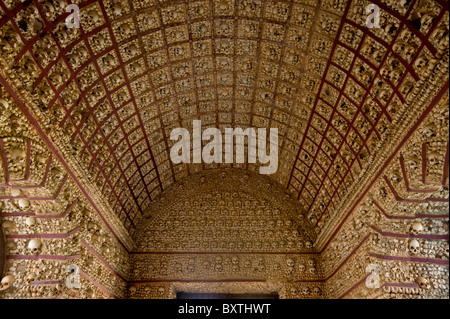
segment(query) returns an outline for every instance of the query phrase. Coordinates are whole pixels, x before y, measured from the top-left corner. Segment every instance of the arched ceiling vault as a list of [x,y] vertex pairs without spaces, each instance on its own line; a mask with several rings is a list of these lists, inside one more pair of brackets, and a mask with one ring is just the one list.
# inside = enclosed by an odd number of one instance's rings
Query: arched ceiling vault
[[[143,214],[157,195],[179,180],[201,170],[215,168],[217,164],[173,164],[169,158],[171,130],[176,127],[192,128],[192,120],[201,119],[203,127],[273,127],[279,130],[279,168],[272,178],[288,189],[309,213],[308,217],[320,232],[361,173],[366,173],[379,145],[387,136],[395,142],[395,133],[405,115],[420,111],[420,98],[432,98],[430,89],[449,80],[444,67],[448,60],[448,3],[442,0],[380,1],[315,0],[271,1],[267,0],[179,1],[135,0],[71,1],[80,8],[80,28],[66,28],[67,1],[3,0],[0,4],[0,58],[2,82],[10,92],[15,91],[50,135],[57,136],[61,148],[85,170],[91,181],[96,185],[129,232],[133,233]],[[379,27],[368,28],[366,8],[371,2],[378,7],[381,15]],[[229,166],[257,171],[258,165],[245,163]]]

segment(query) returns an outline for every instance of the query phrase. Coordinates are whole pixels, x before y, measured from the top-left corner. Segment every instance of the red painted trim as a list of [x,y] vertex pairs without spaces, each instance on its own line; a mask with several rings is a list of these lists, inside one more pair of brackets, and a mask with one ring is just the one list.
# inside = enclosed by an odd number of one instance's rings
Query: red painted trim
[[397,154],[410,137],[417,129],[422,122],[435,106],[441,99],[447,91],[449,87],[449,82],[448,79],[442,87],[440,91],[434,98],[426,109],[422,114],[417,121],[406,135],[392,153],[387,159],[379,171],[374,177],[365,190],[356,201],[333,233],[325,244],[321,251],[325,250],[340,229],[351,214],[367,194],[373,185],[383,173],[386,168],[393,160]]
[[412,257],[391,256],[371,253],[370,252],[369,256],[380,259],[387,260],[403,261],[418,262],[429,263],[443,265],[449,265],[449,260],[435,259],[430,258]]
[[123,247],[127,252],[129,251],[125,245],[118,237],[101,212],[87,192],[84,188],[81,183],[64,160],[63,156],[59,152],[49,139],[34,117],[30,113],[27,108],[6,80],[0,74],[0,82],[5,88],[14,100],[17,105],[35,128],[40,136],[48,147],[58,159],[75,182],[78,186],[86,198],[92,206],[97,212],[100,217],[108,228],[112,233],[117,240]]
[[50,239],[55,238],[59,238],[61,239],[69,237],[75,234],[80,231],[81,227],[79,227],[68,233],[54,234],[24,234],[10,235],[6,235],[7,240],[8,239],[22,239],[39,238]]

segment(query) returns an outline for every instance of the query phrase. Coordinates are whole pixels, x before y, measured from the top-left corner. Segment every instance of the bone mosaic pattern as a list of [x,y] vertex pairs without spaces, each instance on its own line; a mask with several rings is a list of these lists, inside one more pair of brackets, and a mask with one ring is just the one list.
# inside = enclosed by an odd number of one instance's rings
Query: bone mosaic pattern
[[[449,9],[445,0],[195,0],[91,0],[31,1],[0,0],[0,219],[5,236],[6,258],[0,286],[0,298],[173,298],[178,290],[222,292],[278,292],[282,298],[448,298],[448,195],[449,149],[448,115]],[[192,120],[201,120],[204,128],[250,127],[279,128],[279,169],[267,178],[257,177],[258,164],[173,164],[169,158],[171,129],[180,126],[192,131]],[[306,283],[299,270],[304,254],[316,255],[317,282]],[[68,289],[61,283],[71,262],[80,267],[82,289]],[[214,255],[197,258],[196,252],[213,253],[232,260],[220,276],[213,272]],[[80,28],[67,28],[67,5],[76,4],[80,10]],[[374,3],[380,11],[379,27],[367,28],[366,6]],[[141,283],[138,258],[147,258],[155,270]],[[248,271],[268,255],[266,273],[252,278]],[[243,283],[216,282],[216,287],[198,281],[203,274],[213,281],[225,276]],[[380,288],[367,288],[365,278],[379,276]],[[195,258],[195,274],[189,275],[189,255]],[[277,278],[262,282],[273,267]],[[233,258],[240,255],[238,271],[233,272]],[[190,282],[180,281],[179,264]],[[161,262],[166,262],[168,275],[161,275]],[[367,265],[380,270],[367,272]],[[202,272],[207,262],[211,268]]]

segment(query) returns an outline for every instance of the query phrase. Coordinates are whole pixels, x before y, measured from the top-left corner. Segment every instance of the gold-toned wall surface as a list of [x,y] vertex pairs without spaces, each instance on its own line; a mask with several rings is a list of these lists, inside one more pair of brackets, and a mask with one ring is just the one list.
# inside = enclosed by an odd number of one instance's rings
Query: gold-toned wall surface
[[300,289],[310,291],[302,297],[309,298],[322,298],[323,284],[319,255],[313,246],[315,234],[303,210],[287,191],[283,189],[269,178],[264,178],[252,172],[232,169],[206,171],[204,174],[196,174],[181,182],[165,193],[150,208],[148,218],[137,232],[136,243],[136,250],[132,252],[130,261],[132,269],[129,292],[131,298],[156,297],[174,297],[176,292],[231,293],[276,293],[285,298],[296,298]]
[[[227,293],[279,293],[281,298],[448,298],[449,186],[449,6],[446,0],[393,1],[389,0],[72,0],[0,0],[0,220],[5,239],[5,259],[0,287],[0,298],[174,298],[177,291]],[[193,120],[202,120],[202,128],[278,128],[278,172],[268,176],[257,175],[260,163],[229,163],[173,164],[169,155],[174,142],[169,137],[173,128],[182,127],[192,132]],[[79,267],[82,288],[67,288],[68,265]],[[79,11],[79,27],[70,27],[66,18]],[[369,4],[380,13],[378,24],[369,19]]]

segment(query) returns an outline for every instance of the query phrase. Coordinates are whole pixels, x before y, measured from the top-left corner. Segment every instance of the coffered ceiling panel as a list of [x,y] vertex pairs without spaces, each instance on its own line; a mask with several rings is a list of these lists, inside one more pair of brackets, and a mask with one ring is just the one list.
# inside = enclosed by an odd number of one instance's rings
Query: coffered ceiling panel
[[[173,164],[169,156],[173,142],[169,139],[172,128],[183,127],[192,130],[192,120],[201,120],[203,128],[251,127],[277,128],[279,136],[279,165],[277,173],[271,177],[289,190],[308,212],[308,217],[319,233],[359,176],[366,171],[386,133],[395,131],[405,113],[414,112],[419,93],[425,87],[432,87],[449,75],[435,76],[448,57],[448,4],[444,0],[422,1],[301,0],[287,1],[258,0],[186,1],[128,0],[80,1],[0,0],[0,50],[2,73],[37,115],[38,122],[61,138],[63,146],[85,170],[91,180],[101,191],[128,230],[133,231],[152,200],[175,182],[195,172],[220,166],[229,166],[257,171],[258,164]],[[68,28],[66,7],[73,2],[80,10],[80,28]],[[373,2],[380,13],[379,25],[369,28],[370,14],[366,9]]]

